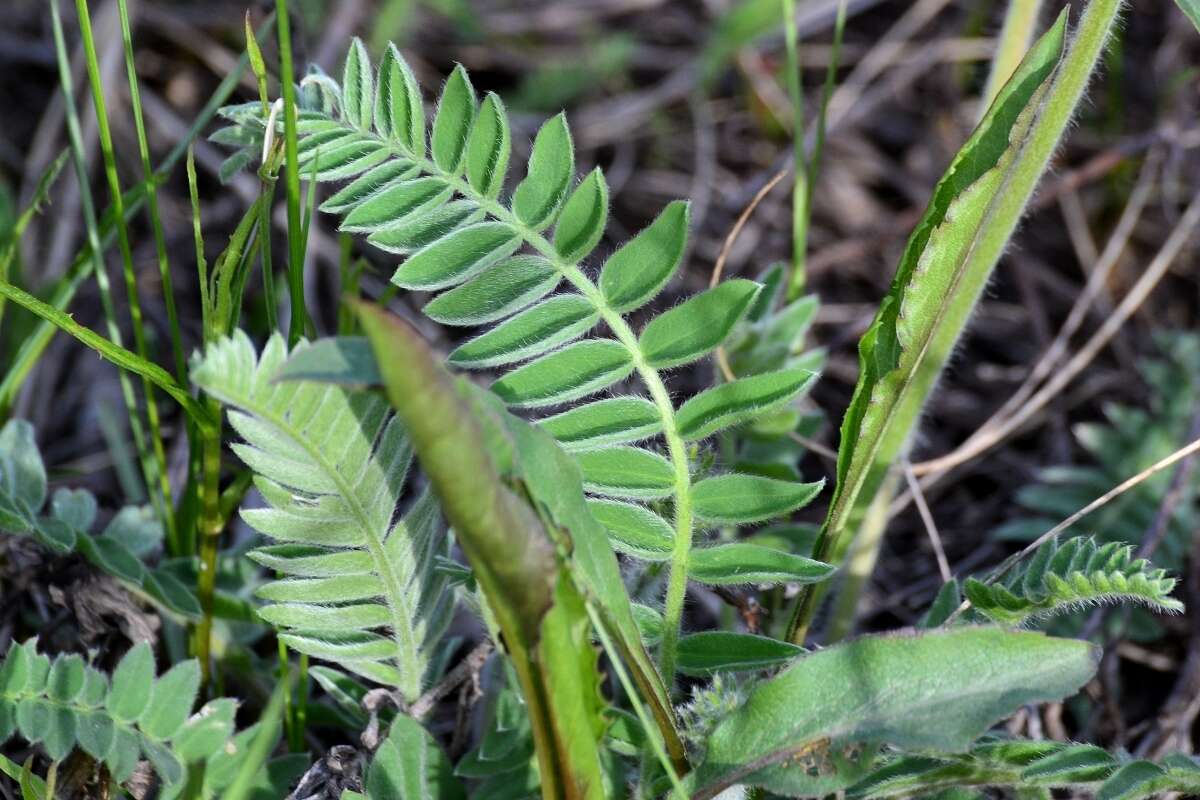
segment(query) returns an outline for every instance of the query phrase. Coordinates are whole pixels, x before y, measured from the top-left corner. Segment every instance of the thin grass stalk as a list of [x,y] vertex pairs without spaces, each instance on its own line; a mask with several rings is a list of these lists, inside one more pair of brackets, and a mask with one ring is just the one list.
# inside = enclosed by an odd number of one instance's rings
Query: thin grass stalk
[[[58,0],[51,0],[51,14],[61,88],[63,93],[66,124],[74,168],[79,186],[79,194],[92,271],[97,283],[109,338],[119,346],[123,346],[122,337],[112,297],[112,292],[101,248],[94,202],[85,160],[85,153],[78,116],[73,80],[66,46]],[[147,487],[153,487],[153,470],[149,461],[145,433],[138,410],[137,401],[130,376],[122,370],[118,370],[117,375],[122,396],[126,407],[130,431]]]
[[[117,223],[118,244],[122,260],[136,352],[143,359],[149,358],[128,230],[125,217],[124,202],[117,171],[115,151],[109,126],[102,82],[88,7],[87,0],[76,0],[76,6],[84,48],[106,177]],[[181,554],[174,517],[174,506],[167,468],[156,396],[152,382],[143,378],[143,390],[149,427],[148,437],[153,456],[153,467],[151,496],[155,498],[166,533],[167,552],[173,555]]]
[[[235,91],[249,62],[248,56],[243,53],[238,63],[221,82],[190,126],[187,132],[160,163],[154,175],[154,181],[162,181],[169,175],[199,134],[208,124]],[[55,285],[48,303],[50,307],[63,312],[70,304],[79,288],[92,273],[94,264],[92,251],[103,252],[112,242],[116,235],[116,218],[109,208],[100,217],[100,247],[93,247],[89,242],[76,254],[66,276]],[[55,325],[43,319],[33,334],[23,340],[16,359],[0,380],[0,414],[10,407],[22,385],[58,330]],[[145,201],[145,182],[130,189],[125,199],[125,220],[132,219]],[[265,36],[274,21],[272,15],[260,27],[258,33]]]
[[118,0],[118,5],[130,98],[146,190],[146,206],[153,233],[156,257],[158,263],[164,303],[166,310],[177,377],[180,383],[186,384],[186,365],[180,326],[175,302],[173,284],[165,242],[165,236],[159,210],[156,185],[154,180],[143,116],[138,79],[135,64],[127,0]]
[[788,297],[797,297],[802,294],[806,283],[806,256],[811,194],[809,187],[809,176],[805,148],[805,131],[801,77],[798,52],[798,33],[795,15],[795,0],[782,0],[785,33],[786,83],[792,111],[792,123],[791,127],[793,156],[792,209],[792,265],[788,283]]
[[297,145],[297,125],[295,87],[287,0],[277,0],[276,9],[280,64],[280,79],[284,104],[285,160],[285,182],[287,197],[288,240],[289,252],[288,268],[291,315],[288,338],[290,346],[294,346],[304,335],[308,325],[304,296],[304,270],[305,244],[302,231],[300,186]]

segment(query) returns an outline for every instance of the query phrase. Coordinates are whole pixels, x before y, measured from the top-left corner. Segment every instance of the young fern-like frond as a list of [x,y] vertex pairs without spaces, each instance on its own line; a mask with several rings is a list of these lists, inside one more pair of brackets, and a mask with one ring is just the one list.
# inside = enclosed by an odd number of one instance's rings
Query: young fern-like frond
[[233,730],[237,703],[231,699],[214,699],[193,716],[191,711],[199,690],[200,670],[196,660],[183,661],[156,678],[153,652],[146,642],[136,645],[125,654],[110,678],[75,654],[50,657],[37,652],[35,640],[12,645],[0,668],[0,745],[16,734],[42,746],[52,761],[61,761],[77,747],[104,765],[119,784],[130,778],[142,757],[147,758],[164,783],[163,797],[176,797],[183,786],[186,765],[211,758],[225,747]]
[[377,682],[396,687],[408,702],[421,693],[432,648],[449,622],[451,597],[443,574],[434,568],[437,557],[448,555],[448,540],[433,498],[425,493],[397,523],[395,516],[413,453],[406,434],[381,396],[334,386],[273,380],[289,353],[281,336],[273,336],[258,357],[250,340],[241,331],[210,346],[190,371],[197,385],[228,407],[230,423],[245,441],[233,449],[255,472],[255,483],[268,507],[242,510],[247,524],[281,543],[254,550],[250,557],[283,576],[258,591],[270,604],[258,610],[263,619],[287,631],[280,636],[294,650],[328,660]]
[[[728,280],[660,314],[637,333],[625,316],[652,301],[677,272],[686,248],[689,206],[671,202],[649,226],[606,259],[594,279],[583,266],[601,240],[608,215],[608,192],[602,171],[594,170],[576,185],[572,139],[563,114],[548,120],[536,134],[527,171],[506,203],[500,199],[510,158],[511,136],[502,100],[490,92],[480,103],[464,68],[457,66],[444,85],[427,139],[417,82],[394,45],[386,51],[377,72],[372,73],[364,46],[357,39],[350,48],[341,85],[315,70],[303,82],[299,153],[302,173],[324,181],[353,179],[321,204],[322,210],[342,216],[341,230],[365,235],[374,246],[405,257],[391,281],[406,290],[441,292],[424,307],[430,318],[451,326],[492,326],[451,352],[450,364],[463,369],[503,368],[491,389],[512,408],[537,409],[571,405],[539,422],[571,450],[579,453],[585,485],[605,517],[622,521],[612,532],[615,547],[637,558],[649,552],[636,542],[652,537],[671,566],[661,663],[670,681],[695,528],[710,524],[742,524],[786,514],[812,500],[820,486],[749,476],[694,477],[686,441],[704,438],[761,412],[786,405],[808,385],[808,370],[782,370],[709,389],[677,410],[664,379],[664,370],[699,360],[723,344],[753,305],[761,287],[749,280]],[[215,136],[242,147],[243,160],[265,134],[260,105],[253,103],[223,112],[235,124]],[[634,375],[645,394],[577,402],[607,391]],[[673,508],[673,525],[639,500],[667,498]],[[640,442],[658,436],[665,445],[662,456]]]
[[990,619],[1004,624],[1021,624],[1033,618],[1076,609],[1083,605],[1106,602],[1137,602],[1165,611],[1182,612],[1183,604],[1169,596],[1176,583],[1163,569],[1156,569],[1145,559],[1134,558],[1132,546],[1111,542],[1100,546],[1092,537],[1075,537],[1062,542],[1052,540],[1041,546],[1030,559],[1009,575],[1003,583],[989,584],[969,577],[964,584],[964,591],[973,608]]

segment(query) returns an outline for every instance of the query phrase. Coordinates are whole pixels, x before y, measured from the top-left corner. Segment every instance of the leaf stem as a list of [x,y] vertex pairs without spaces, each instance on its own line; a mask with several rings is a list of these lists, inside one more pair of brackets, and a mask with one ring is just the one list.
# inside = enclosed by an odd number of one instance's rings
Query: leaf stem
[[290,22],[286,0],[277,0],[276,7],[280,65],[280,79],[284,106],[285,154],[285,183],[287,199],[288,239],[289,254],[288,267],[291,313],[288,342],[292,347],[303,337],[308,324],[304,293],[304,275],[305,243],[302,232],[300,182],[297,146],[297,122],[294,73],[291,46]]

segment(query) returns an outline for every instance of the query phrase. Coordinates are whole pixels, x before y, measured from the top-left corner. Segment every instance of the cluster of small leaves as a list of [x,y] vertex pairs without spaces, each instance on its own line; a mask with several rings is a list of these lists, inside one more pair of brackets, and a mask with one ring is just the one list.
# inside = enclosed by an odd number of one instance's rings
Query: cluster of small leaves
[[[1001,539],[1031,540],[1117,484],[1170,454],[1188,442],[1195,410],[1200,400],[1200,334],[1164,331],[1155,337],[1162,357],[1138,361],[1142,377],[1151,391],[1149,410],[1110,403],[1104,410],[1109,423],[1084,423],[1074,427],[1075,439],[1097,462],[1090,466],[1055,466],[1041,470],[1038,481],[1023,488],[1017,495],[1018,502],[1036,515],[1012,520],[994,532]],[[1079,521],[1102,542],[1140,542],[1154,527],[1172,481],[1172,470],[1167,470],[1143,482]],[[1200,525],[1200,471],[1195,471],[1166,523],[1166,530],[1155,553],[1156,563],[1175,571],[1184,565],[1193,531]]]
[[1028,741],[985,738],[967,753],[931,755],[893,755],[879,769],[847,791],[849,798],[877,798],[906,797],[966,786],[1007,787],[1023,790],[1069,789],[1090,794],[1100,800],[1138,800],[1171,792],[1193,794],[1200,790],[1200,760],[1181,754],[1168,755],[1161,763],[1116,757],[1096,746],[1048,741]]
[[964,584],[964,593],[974,609],[995,621],[1007,624],[1022,624],[1031,618],[1069,611],[1088,604],[1108,602],[1129,602],[1142,603],[1162,611],[1182,612],[1183,604],[1169,596],[1176,583],[1175,579],[1167,577],[1165,570],[1153,568],[1148,560],[1133,558],[1133,547],[1112,542],[1099,546],[1093,537],[1074,537],[1061,542],[1055,539],[1046,542],[1027,560],[1018,565],[1001,583],[989,584],[969,577]]
[[289,354],[281,335],[272,336],[259,358],[245,333],[213,343],[192,366],[193,381],[228,407],[230,423],[245,441],[233,448],[255,474],[255,484],[267,507],[242,509],[242,517],[250,526],[279,542],[249,552],[251,558],[284,577],[259,588],[258,595],[271,603],[258,610],[264,620],[285,630],[282,640],[299,652],[334,661],[344,668],[399,689],[407,701],[415,700],[424,684],[431,651],[448,626],[453,596],[436,562],[448,554],[449,542],[433,497],[425,492],[399,521],[395,520],[412,455],[407,436],[381,396],[331,385],[273,380]]
[[[720,474],[691,483],[684,445],[788,406],[814,379],[810,368],[783,366],[710,389],[673,409],[659,373],[700,359],[724,343],[760,299],[760,285],[744,279],[726,281],[653,318],[637,335],[624,318],[653,300],[676,273],[686,249],[688,206],[672,202],[649,226],[605,260],[595,281],[580,266],[602,240],[608,211],[607,186],[599,168],[574,186],[573,144],[562,114],[545,123],[535,138],[527,172],[507,202],[500,201],[511,152],[509,124],[501,99],[492,93],[479,102],[464,69],[456,67],[443,88],[428,136],[417,83],[395,46],[387,49],[377,71],[372,71],[364,46],[356,40],[348,53],[341,85],[314,69],[301,85],[306,104],[299,119],[301,173],[325,181],[355,178],[323,203],[321,209],[342,216],[342,231],[365,234],[374,246],[406,257],[391,280],[401,288],[442,293],[425,305],[426,314],[443,325],[494,326],[452,351],[450,364],[465,369],[503,368],[491,389],[512,407],[534,409],[566,405],[614,388],[637,371],[651,396],[617,395],[573,407],[540,420],[540,425],[576,455],[595,516],[608,529],[616,549],[643,560],[668,560],[678,532],[662,517],[664,500],[684,501],[704,525],[749,524],[784,515],[812,500],[821,485],[750,474]],[[225,109],[234,126],[216,134],[217,140],[253,150],[265,134],[260,103]],[[808,562],[776,570],[799,582],[819,579]],[[660,435],[667,439],[667,457],[639,443]],[[603,321],[612,335],[582,338]],[[726,583],[738,573],[720,573]]]
[[53,761],[61,761],[77,747],[104,765],[119,784],[129,778],[144,755],[167,786],[181,785],[187,764],[205,760],[217,753],[233,733],[236,702],[230,699],[213,700],[193,716],[191,710],[197,696],[200,674],[198,662],[192,660],[181,662],[156,679],[153,652],[145,642],[127,651],[110,678],[74,654],[51,658],[37,652],[35,639],[20,645],[13,643],[0,669],[0,744],[16,733],[42,746]]
[[57,554],[79,553],[91,564],[119,581],[128,588],[176,614],[192,619],[200,616],[200,607],[194,595],[177,577],[168,563],[152,569],[142,561],[160,545],[162,530],[148,509],[128,507],[118,512],[100,535],[90,535],[97,513],[97,501],[91,493],[82,489],[57,489],[50,499],[49,514],[41,514],[47,499],[47,474],[31,425],[23,420],[11,419],[0,430],[0,532],[31,536],[50,551]]

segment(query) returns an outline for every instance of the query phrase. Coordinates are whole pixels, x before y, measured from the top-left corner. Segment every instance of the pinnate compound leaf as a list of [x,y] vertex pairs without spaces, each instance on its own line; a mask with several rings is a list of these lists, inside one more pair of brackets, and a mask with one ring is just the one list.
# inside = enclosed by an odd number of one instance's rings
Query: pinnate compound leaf
[[775,549],[752,544],[736,542],[694,549],[689,566],[689,578],[711,585],[814,583],[828,578],[835,570],[831,565]]
[[1135,602],[1166,612],[1181,612],[1184,604],[1169,596],[1176,583],[1164,570],[1154,568],[1147,560],[1134,558],[1132,546],[1116,542],[1100,545],[1091,537],[1080,536],[1061,541],[1052,539],[1040,547],[1029,560],[1019,565],[1001,583],[989,584],[969,577],[964,584],[964,593],[975,609],[996,622],[1020,625],[1030,618],[1075,610],[1082,604],[1108,602]]
[[456,65],[445,85],[438,103],[431,134],[431,149],[434,160],[438,167],[448,173],[457,174],[461,169],[472,124],[475,114],[475,93],[465,69],[460,65]]
[[[1047,637],[1039,633],[970,626],[929,632],[864,637],[804,656],[778,675],[755,685],[743,706],[718,723],[707,743],[707,756],[694,775],[694,798],[709,800],[736,783],[763,787],[785,796],[820,795],[841,790],[858,775],[841,755],[841,748],[859,742],[881,742],[901,748],[962,752],[989,727],[1026,703],[1058,700],[1073,693],[1095,673],[1099,650],[1085,642]],[[789,763],[818,749],[826,754],[831,769],[815,776]]]
[[632,356],[625,346],[615,341],[606,339],[590,339],[569,346],[538,359],[507,374],[492,384],[492,391],[512,407],[536,407],[568,402],[602,390],[628,376],[633,370]]
[[572,139],[564,115],[559,114],[543,124],[535,138],[527,174],[515,190],[512,202],[512,210],[522,223],[536,230],[547,227],[552,221],[568,191],[574,172],[574,156]]
[[657,368],[672,367],[688,363],[702,357],[722,343],[745,313],[760,287],[751,280],[735,279],[720,284],[659,315],[646,326],[639,339],[640,348],[648,364]]
[[604,264],[599,279],[599,286],[607,303],[617,312],[628,313],[643,305],[657,295],[670,279],[680,264],[686,247],[689,221],[689,205],[682,201],[674,201],[668,205],[650,225],[613,254]]
[[825,482],[800,483],[744,474],[728,474],[704,479],[695,484],[693,492],[694,507],[698,517],[713,523],[736,524],[747,524],[785,515],[805,505],[818,495]]
[[467,146],[466,165],[466,174],[471,186],[483,196],[489,199],[495,199],[503,187],[511,150],[510,132],[506,113],[502,100],[494,93],[489,92],[482,103],[474,123]]
[[452,765],[436,741],[417,721],[405,715],[398,715],[392,723],[387,738],[376,751],[365,775],[366,800],[390,800],[394,798],[437,798],[441,800],[465,800],[466,794],[460,782],[454,777]]
[[790,402],[811,387],[817,376],[814,372],[799,367],[738,379],[702,392],[685,402],[677,412],[677,423],[680,435],[686,440],[700,440],[728,427],[751,421]]
[[[448,622],[450,597],[444,577],[432,568],[438,556],[447,554],[448,540],[436,514],[426,514],[419,500],[399,522],[394,521],[413,453],[405,431],[380,395],[347,387],[379,384],[380,373],[363,339],[346,339],[314,346],[299,344],[290,357],[281,336],[272,337],[259,356],[244,333],[215,343],[192,365],[192,380],[231,409],[228,419],[244,441],[233,448],[254,471],[266,508],[242,509],[243,518],[253,527],[285,545],[259,552],[269,564],[290,575],[330,578],[367,574],[376,580],[322,584],[323,595],[342,587],[347,594],[319,605],[301,599],[282,601],[265,613],[289,630],[281,636],[296,651],[338,662],[341,667],[380,683],[395,686],[411,701],[420,695],[428,661]],[[374,598],[362,596],[369,585],[383,588]],[[380,635],[354,629],[379,625]],[[333,381],[333,385],[297,379],[303,377]]]
[[556,249],[564,260],[573,262],[581,260],[593,250],[603,236],[608,214],[608,188],[601,170],[597,167],[579,184],[566,202],[556,224],[553,241]]

